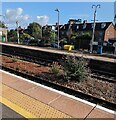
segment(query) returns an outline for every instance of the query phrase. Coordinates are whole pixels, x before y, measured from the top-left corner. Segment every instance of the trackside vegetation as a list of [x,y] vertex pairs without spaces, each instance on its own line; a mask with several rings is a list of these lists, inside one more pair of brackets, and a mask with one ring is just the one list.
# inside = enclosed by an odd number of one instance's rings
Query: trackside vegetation
[[88,61],[83,58],[84,57],[77,58],[74,56],[67,56],[64,58],[64,62],[59,63],[57,62],[53,62],[51,67],[50,70],[51,73],[54,74],[55,77],[60,77],[64,79],[65,80],[73,80],[80,81],[86,79],[89,75],[90,71],[88,67]]

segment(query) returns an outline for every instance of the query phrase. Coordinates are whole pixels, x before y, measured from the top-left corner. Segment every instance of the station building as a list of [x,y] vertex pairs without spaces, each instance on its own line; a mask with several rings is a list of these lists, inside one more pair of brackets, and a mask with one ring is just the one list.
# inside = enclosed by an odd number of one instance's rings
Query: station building
[[7,42],[7,29],[5,28],[0,28],[0,41],[5,42]]

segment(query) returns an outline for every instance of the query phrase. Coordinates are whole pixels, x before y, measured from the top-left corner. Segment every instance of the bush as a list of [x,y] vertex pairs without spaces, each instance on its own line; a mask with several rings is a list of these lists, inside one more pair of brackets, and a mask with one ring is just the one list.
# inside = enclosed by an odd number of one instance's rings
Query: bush
[[83,57],[77,59],[75,56],[67,56],[65,60],[64,66],[64,70],[66,73],[65,72],[66,77],[65,78],[76,80],[80,81],[81,80],[85,79],[88,75],[88,71],[89,72],[87,67],[88,63]]
[[88,66],[88,61],[83,58],[84,57],[77,58],[74,56],[68,56],[63,59],[64,61],[62,63],[62,64],[61,66],[58,62],[54,62],[53,61],[52,66],[50,70],[50,72],[54,74],[55,77],[63,78],[65,80],[76,80],[78,81],[83,80],[87,78],[89,74],[88,75],[89,71],[89,70],[87,66]]
[[58,64],[58,62],[53,62],[51,67],[50,72],[52,73],[57,77],[58,77],[62,74],[60,72],[61,68],[61,65]]

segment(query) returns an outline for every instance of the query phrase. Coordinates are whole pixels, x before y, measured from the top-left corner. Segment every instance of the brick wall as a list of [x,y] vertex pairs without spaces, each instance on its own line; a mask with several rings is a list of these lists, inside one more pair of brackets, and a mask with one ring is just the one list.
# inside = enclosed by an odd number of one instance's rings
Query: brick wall
[[108,41],[110,38],[116,38],[116,30],[114,28],[113,24],[109,24],[111,25],[106,29],[104,39],[104,41]]

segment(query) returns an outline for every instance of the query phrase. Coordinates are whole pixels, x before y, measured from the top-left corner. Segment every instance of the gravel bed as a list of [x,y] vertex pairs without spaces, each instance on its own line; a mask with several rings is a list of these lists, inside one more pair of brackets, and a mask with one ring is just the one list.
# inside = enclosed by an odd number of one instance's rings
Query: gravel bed
[[85,80],[83,80],[79,82],[74,80],[66,81],[62,80],[61,78],[57,78],[52,74],[49,72],[50,67],[43,66],[35,63],[24,61],[14,58],[14,57],[0,56],[1,65],[12,68],[13,69],[21,71],[25,73],[29,73],[28,74],[37,76],[45,79],[46,80],[50,81],[51,83],[51,81],[57,84],[59,84],[72,89],[83,92],[84,93],[91,95],[95,97],[100,98],[107,101],[114,103],[115,103],[115,84],[113,83],[109,83],[111,82],[104,81],[89,77]]

